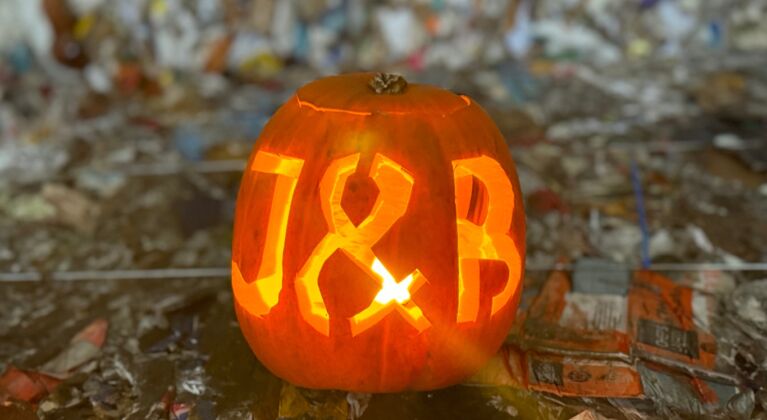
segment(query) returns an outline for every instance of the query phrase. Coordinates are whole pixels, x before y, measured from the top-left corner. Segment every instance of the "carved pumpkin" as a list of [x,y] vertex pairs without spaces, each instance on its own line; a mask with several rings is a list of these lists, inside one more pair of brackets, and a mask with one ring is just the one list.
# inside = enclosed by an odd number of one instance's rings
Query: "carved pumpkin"
[[256,143],[243,177],[236,209],[232,262],[232,282],[236,312],[242,331],[257,357],[275,374],[299,386],[369,392],[434,389],[457,383],[481,367],[501,345],[512,323],[520,293],[524,256],[524,212],[515,168],[502,135],[481,107],[466,97],[425,85],[407,84],[401,77],[381,74],[350,74],[320,79],[305,86],[275,113]]

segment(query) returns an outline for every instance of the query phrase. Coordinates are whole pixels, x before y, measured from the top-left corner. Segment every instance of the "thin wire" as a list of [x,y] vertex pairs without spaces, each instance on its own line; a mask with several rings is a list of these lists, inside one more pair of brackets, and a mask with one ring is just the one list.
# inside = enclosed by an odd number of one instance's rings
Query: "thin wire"
[[[235,173],[243,171],[247,163],[247,159],[230,159],[221,160],[194,162],[177,162],[173,163],[163,162],[141,163],[133,163],[123,166],[118,166],[106,169],[130,176],[161,176],[174,175],[185,172],[202,173]],[[656,151],[670,153],[684,153],[697,151],[712,147],[709,143],[702,141],[675,141],[671,142],[657,142],[649,143],[642,148],[651,152]],[[620,149],[641,147],[628,144],[614,144],[607,147]]]
[[[623,270],[638,271],[642,270],[661,271],[723,271],[736,272],[759,271],[767,271],[767,262],[750,263],[746,262],[742,263],[729,263],[684,262],[680,263],[655,263],[651,264],[647,267],[626,266],[616,265],[615,270]],[[553,271],[557,270],[566,271],[572,271],[576,268],[574,264],[555,264],[551,265],[528,265],[525,267],[526,271]],[[605,272],[612,270],[607,268],[598,271]]]
[[649,253],[649,229],[647,223],[646,211],[644,201],[644,196],[642,188],[641,176],[636,161],[632,160],[631,165],[631,178],[636,200],[636,207],[641,235],[641,262],[643,268],[648,268],[651,263]]
[[172,175],[184,172],[205,173],[211,173],[242,172],[246,165],[247,161],[242,159],[232,159],[228,160],[218,160],[195,162],[161,163],[137,163],[116,169],[120,172],[129,176],[157,176]]
[[[94,270],[53,272],[46,275],[40,272],[0,273],[0,282],[34,282],[46,280],[56,281],[133,280],[184,279],[219,278],[230,278],[230,267],[212,267],[210,268],[178,268],[156,269]],[[725,271],[732,272],[763,271],[767,272],[767,262],[763,263],[740,263],[736,264],[720,263],[661,263],[651,264],[648,268],[638,267],[616,267],[616,271],[628,269],[634,271],[646,269],[657,271]],[[574,264],[533,265],[526,266],[526,272],[572,271],[576,268]],[[611,270],[600,270],[606,272]]]
[[101,280],[141,280],[174,279],[217,278],[229,277],[231,268],[221,267],[213,267],[211,268],[178,268],[154,269],[97,270],[50,272],[47,276],[39,272],[0,273],[0,281],[9,282],[20,282],[41,281],[46,278],[55,281],[78,281]]

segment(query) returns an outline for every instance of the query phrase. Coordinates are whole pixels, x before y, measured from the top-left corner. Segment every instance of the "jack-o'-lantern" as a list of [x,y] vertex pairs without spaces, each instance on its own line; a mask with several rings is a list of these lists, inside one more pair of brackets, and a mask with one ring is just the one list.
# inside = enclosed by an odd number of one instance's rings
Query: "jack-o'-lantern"
[[434,87],[407,83],[398,75],[360,73],[323,78],[301,88],[274,115],[257,140],[244,173],[237,202],[232,259],[232,282],[236,313],[245,338],[262,363],[280,377],[299,386],[369,392],[434,389],[457,383],[481,367],[501,345],[512,323],[519,298],[524,259],[524,212],[515,168],[502,135],[485,112],[471,99]]

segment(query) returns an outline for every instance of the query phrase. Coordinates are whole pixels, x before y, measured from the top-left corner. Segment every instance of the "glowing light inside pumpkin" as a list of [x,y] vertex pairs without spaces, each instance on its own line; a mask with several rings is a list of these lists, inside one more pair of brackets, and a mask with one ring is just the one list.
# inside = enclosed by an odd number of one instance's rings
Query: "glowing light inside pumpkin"
[[[339,249],[380,284],[380,288],[370,305],[349,319],[352,334],[357,335],[374,326],[393,310],[420,332],[431,325],[420,309],[410,298],[427,280],[417,269],[398,283],[371,249],[406,211],[410,200],[414,179],[405,169],[384,155],[375,154],[369,174],[379,188],[379,194],[368,216],[358,225],[353,224],[340,204],[347,180],[356,170],[360,155],[354,154],[332,161],[320,182],[319,188],[322,211],[329,231],[316,246],[298,273],[295,280],[296,296],[301,316],[317,331],[329,337],[329,315],[319,285],[319,274],[328,258]],[[515,199],[513,187],[501,165],[491,157],[482,156],[453,161],[458,249],[458,322],[477,321],[480,296],[479,260],[495,260],[504,262],[508,268],[508,277],[504,289],[492,298],[491,315],[495,314],[510,301],[521,277],[522,262],[519,252],[508,232],[511,225]],[[259,151],[251,164],[251,171],[277,176],[266,228],[262,260],[254,281],[247,283],[237,263],[232,261],[232,283],[236,298],[251,313],[258,316],[266,315],[277,303],[283,286],[283,260],[289,215],[298,179],[304,163],[301,159]]]
[[408,275],[405,279],[398,283],[388,271],[378,258],[376,258],[372,266],[372,270],[382,278],[383,282],[380,290],[375,297],[375,301],[382,304],[386,304],[392,301],[395,301],[401,304],[404,303],[410,299],[410,293],[408,289],[412,285],[413,278],[412,274]]
[[263,151],[259,151],[254,158],[250,168],[254,172],[276,175],[276,179],[271,207],[269,213],[263,250],[263,257],[255,281],[249,284],[243,278],[238,265],[233,261],[232,266],[232,283],[234,292],[245,305],[249,312],[255,315],[263,315],[269,312],[278,302],[283,280],[283,259],[288,220],[296,185],[304,163],[302,159],[294,158],[275,154]]
[[[510,301],[521,277],[522,262],[519,251],[508,233],[512,221],[515,199],[514,190],[508,177],[498,162],[486,156],[453,161],[458,242],[459,281],[457,322],[474,322],[478,318],[480,289],[479,260],[495,260],[504,262],[508,269],[507,280],[502,291],[492,298],[491,315],[495,314]],[[478,195],[473,187],[474,179],[484,185],[484,192]],[[484,220],[478,220],[475,216],[484,214]]]
[[360,155],[356,153],[333,161],[324,174],[319,185],[320,200],[324,217],[328,226],[328,232],[316,246],[296,276],[296,290],[299,309],[304,319],[316,330],[324,335],[329,336],[329,315],[319,287],[319,275],[326,261],[338,250],[342,250],[348,257],[365,271],[370,271],[375,259],[372,248],[406,211],[408,206],[414,181],[412,176],[399,165],[385,156],[377,153],[373,160],[369,175],[377,185],[379,193],[369,215],[356,227],[343,208],[341,203],[347,180],[356,170]]
[[421,310],[411,299],[411,294],[418,290],[426,282],[426,278],[417,269],[398,283],[392,276],[381,261],[375,258],[370,270],[381,280],[380,286],[381,288],[369,306],[350,319],[351,334],[355,336],[378,324],[382,319],[394,311],[398,312],[405,320],[420,333],[431,325]]

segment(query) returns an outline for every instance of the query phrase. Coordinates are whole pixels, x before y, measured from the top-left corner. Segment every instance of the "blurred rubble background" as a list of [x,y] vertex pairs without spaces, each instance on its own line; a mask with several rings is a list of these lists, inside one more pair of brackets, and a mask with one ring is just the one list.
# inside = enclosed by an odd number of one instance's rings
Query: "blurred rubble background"
[[[285,0],[2,0],[0,12],[0,418],[450,418],[767,418],[767,51],[767,0],[421,0],[417,1]],[[374,396],[295,389],[269,374],[246,347],[232,313],[228,277],[232,216],[240,173],[255,138],[272,113],[299,86],[321,75],[360,70],[398,72],[412,81],[435,84],[472,96],[488,110],[504,133],[518,165],[528,213],[528,252],[525,296],[518,321],[497,359],[467,385],[434,392]]]

